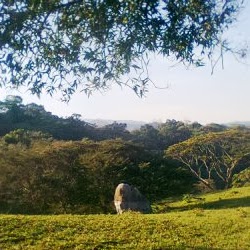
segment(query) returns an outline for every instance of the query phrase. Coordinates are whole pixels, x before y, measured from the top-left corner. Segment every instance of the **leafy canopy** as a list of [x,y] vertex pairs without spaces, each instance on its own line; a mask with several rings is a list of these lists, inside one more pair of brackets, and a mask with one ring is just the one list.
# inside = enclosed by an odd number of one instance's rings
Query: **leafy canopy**
[[34,93],[39,95],[43,89],[52,95],[57,89],[67,99],[78,89],[89,94],[94,90],[109,88],[112,83],[116,83],[122,86],[125,85],[131,88],[140,96],[145,92],[150,81],[147,73],[148,53],[155,53],[166,57],[170,56],[179,61],[199,66],[203,64],[202,60],[205,53],[208,57],[220,43],[221,35],[235,19],[235,15],[241,5],[241,0],[104,0],[2,0],[0,4],[0,64],[1,80],[0,85],[15,87],[25,85]]
[[210,133],[194,137],[180,143],[170,146],[166,151],[167,156],[177,160],[189,169],[193,175],[206,185],[211,188],[211,180],[216,184],[225,188],[231,187],[231,184],[233,175],[243,170],[249,166],[250,146],[250,134],[249,130],[239,129],[237,130],[232,130],[216,133]]

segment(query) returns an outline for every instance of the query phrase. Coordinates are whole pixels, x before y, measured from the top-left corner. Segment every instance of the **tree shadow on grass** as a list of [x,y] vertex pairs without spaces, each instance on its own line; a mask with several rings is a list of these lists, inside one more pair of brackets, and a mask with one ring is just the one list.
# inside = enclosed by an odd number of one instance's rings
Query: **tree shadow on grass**
[[250,207],[250,195],[249,197],[240,198],[220,199],[216,200],[218,201],[208,202],[193,202],[187,203],[187,205],[186,206],[176,207],[173,208],[169,207],[169,210],[172,211],[181,211],[193,209],[197,208],[206,209],[222,209],[233,208],[246,207]]

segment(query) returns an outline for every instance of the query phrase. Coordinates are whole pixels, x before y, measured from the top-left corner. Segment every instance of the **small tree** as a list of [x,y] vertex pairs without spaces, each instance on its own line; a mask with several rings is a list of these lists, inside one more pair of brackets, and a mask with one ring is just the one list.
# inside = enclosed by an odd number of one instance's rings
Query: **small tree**
[[29,147],[31,143],[31,138],[29,132],[30,131],[26,131],[23,129],[18,129],[13,131],[12,131],[4,136],[3,138],[4,138],[5,143],[10,144],[19,144],[23,145],[27,147]]
[[250,167],[249,167],[244,170],[240,172],[240,173],[233,176],[233,183],[232,181],[233,187],[237,187],[250,186]]

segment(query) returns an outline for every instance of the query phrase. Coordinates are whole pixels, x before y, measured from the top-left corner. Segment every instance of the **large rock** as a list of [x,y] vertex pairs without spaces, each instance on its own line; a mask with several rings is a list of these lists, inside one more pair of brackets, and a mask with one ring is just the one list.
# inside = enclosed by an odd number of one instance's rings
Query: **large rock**
[[124,183],[120,183],[117,187],[115,191],[114,200],[115,207],[118,214],[121,214],[126,211],[134,211],[144,213],[150,213],[151,211],[151,207],[148,201],[140,192],[137,188],[131,185]]

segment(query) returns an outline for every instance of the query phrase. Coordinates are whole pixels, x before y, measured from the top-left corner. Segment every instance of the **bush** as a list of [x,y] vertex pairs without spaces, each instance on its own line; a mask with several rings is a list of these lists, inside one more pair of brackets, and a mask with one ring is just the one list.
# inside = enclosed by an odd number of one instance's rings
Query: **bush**
[[232,183],[233,187],[240,187],[249,186],[250,184],[250,167],[247,168],[239,173],[234,175],[233,177],[233,181]]

